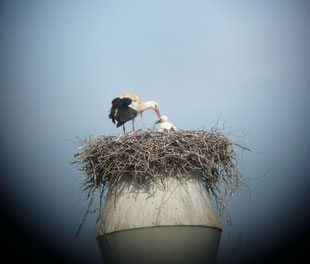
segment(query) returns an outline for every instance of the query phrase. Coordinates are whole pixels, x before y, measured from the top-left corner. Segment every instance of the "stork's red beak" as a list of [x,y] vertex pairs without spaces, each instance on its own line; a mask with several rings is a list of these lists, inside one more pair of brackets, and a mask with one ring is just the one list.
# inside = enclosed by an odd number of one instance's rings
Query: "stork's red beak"
[[157,109],[155,109],[155,111],[159,119],[160,119],[161,116],[159,110]]

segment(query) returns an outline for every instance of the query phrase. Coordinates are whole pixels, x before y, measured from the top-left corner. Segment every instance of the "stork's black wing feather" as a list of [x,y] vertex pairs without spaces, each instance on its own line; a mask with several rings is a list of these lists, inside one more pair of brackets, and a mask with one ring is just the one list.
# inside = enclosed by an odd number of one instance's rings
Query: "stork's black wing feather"
[[113,120],[112,121],[115,125],[115,113],[120,103],[121,99],[118,97],[114,99],[113,98],[112,105],[112,106],[110,110],[109,118]]
[[123,106],[128,106],[132,103],[132,99],[127,97],[123,98],[122,98],[120,102],[120,105]]
[[109,118],[112,119],[112,122],[115,123],[115,120],[118,121],[117,126],[118,127],[122,125],[128,121],[131,120],[137,116],[137,111],[128,106],[132,103],[132,99],[127,97],[123,98],[116,97],[112,102],[112,106],[110,110]]
[[123,107],[119,107],[116,115],[115,118],[118,121],[117,126],[118,127],[119,127],[128,121],[134,119],[137,115],[137,111],[131,108],[132,107],[125,106],[121,106]]

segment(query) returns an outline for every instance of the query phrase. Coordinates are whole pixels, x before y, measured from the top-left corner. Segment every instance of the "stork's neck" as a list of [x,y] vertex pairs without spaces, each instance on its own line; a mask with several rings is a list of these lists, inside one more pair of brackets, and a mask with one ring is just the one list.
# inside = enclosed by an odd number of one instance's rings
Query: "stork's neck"
[[144,111],[149,109],[153,109],[153,106],[152,101],[147,101],[149,102],[141,102],[140,109],[139,109],[140,111],[138,112],[144,112]]
[[153,106],[152,101],[147,101],[149,102],[144,102],[141,104],[141,108],[142,112],[149,109],[153,109]]

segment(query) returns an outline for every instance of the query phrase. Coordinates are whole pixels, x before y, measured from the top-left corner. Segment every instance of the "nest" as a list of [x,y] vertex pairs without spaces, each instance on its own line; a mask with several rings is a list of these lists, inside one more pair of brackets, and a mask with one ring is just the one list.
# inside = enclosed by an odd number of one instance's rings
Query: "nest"
[[85,178],[82,184],[82,190],[87,192],[87,197],[89,201],[89,205],[81,224],[79,231],[90,209],[96,190],[99,190],[100,196],[100,206],[99,211],[101,212],[102,198],[105,190],[112,184],[116,182],[125,174],[130,174],[135,180],[137,184],[147,181],[162,180],[166,177],[177,177],[199,171],[204,183],[205,187],[211,198],[215,198],[221,217],[224,210],[228,221],[230,221],[227,202],[229,197],[244,184],[244,180],[237,168],[238,158],[234,148],[249,150],[242,145],[232,142],[223,134],[215,128],[208,132],[207,130],[158,132],[154,131],[138,131],[120,136],[102,136],[90,137],[84,140],[80,140],[81,145],[79,153],[75,154],[74,159],[70,164],[77,164],[79,168],[84,174]]

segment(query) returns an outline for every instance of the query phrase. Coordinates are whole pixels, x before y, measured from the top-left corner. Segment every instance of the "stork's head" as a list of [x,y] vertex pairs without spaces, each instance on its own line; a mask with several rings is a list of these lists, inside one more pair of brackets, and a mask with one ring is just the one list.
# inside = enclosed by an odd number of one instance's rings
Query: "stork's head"
[[156,113],[159,119],[161,117],[160,114],[157,102],[153,101],[148,101],[150,102],[147,102],[149,106],[149,108],[153,109]]

